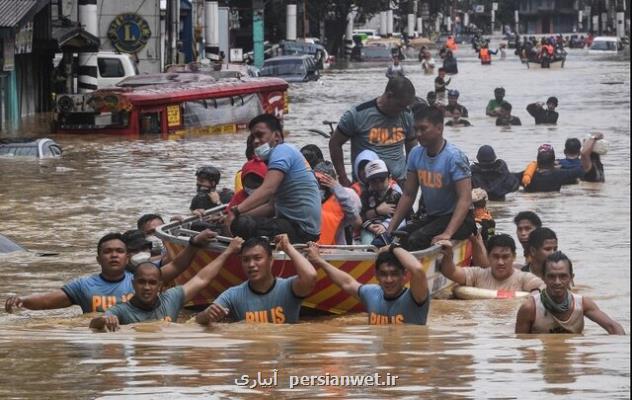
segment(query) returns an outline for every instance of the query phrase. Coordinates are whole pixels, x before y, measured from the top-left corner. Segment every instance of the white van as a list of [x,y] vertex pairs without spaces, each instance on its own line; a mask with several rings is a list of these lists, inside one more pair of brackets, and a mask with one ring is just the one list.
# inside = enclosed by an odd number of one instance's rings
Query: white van
[[98,87],[101,88],[114,86],[122,80],[130,76],[134,76],[139,74],[137,67],[130,55],[126,54],[120,54],[112,52],[99,52],[97,62],[98,67],[97,70]]
[[589,54],[616,54],[623,50],[623,45],[620,39],[616,37],[612,36],[602,36],[598,37],[595,37],[589,50]]
[[[124,79],[131,76],[135,76],[139,74],[137,67],[130,55],[126,54],[121,54],[113,52],[97,52],[97,84],[99,89],[114,86],[119,82]],[[56,68],[61,61],[63,55],[60,53],[56,53],[54,60],[54,64]],[[77,58],[75,54],[75,63]],[[75,88],[77,84],[75,80]]]

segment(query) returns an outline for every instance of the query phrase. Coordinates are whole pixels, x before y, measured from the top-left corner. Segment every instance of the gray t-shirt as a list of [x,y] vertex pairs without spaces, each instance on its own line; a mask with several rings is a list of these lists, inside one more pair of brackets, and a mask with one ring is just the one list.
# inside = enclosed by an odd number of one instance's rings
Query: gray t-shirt
[[337,127],[343,134],[351,139],[351,156],[352,162],[360,152],[366,149],[373,150],[386,164],[393,178],[401,180],[406,178],[406,159],[404,147],[406,141],[416,138],[414,127],[414,120],[411,111],[405,111],[394,117],[389,116],[381,112],[377,106],[377,99],[359,105],[345,112],[341,118]]
[[240,321],[266,323],[294,323],[298,322],[300,309],[303,299],[296,296],[293,291],[292,286],[292,282],[298,277],[294,276],[289,278],[276,278],[274,283],[268,292],[262,294],[254,291],[250,288],[248,281],[236,286],[230,288],[223,292],[214,302],[219,305],[229,309],[231,315],[235,321]]
[[107,310],[104,315],[113,315],[118,316],[119,324],[123,325],[140,322],[156,320],[164,320],[170,322],[175,322],[181,309],[183,308],[185,298],[184,291],[182,286],[176,286],[158,295],[159,300],[156,308],[150,311],[144,310],[134,306],[129,301],[125,303],[119,304]]
[[430,299],[428,295],[422,303],[417,303],[413,297],[412,292],[407,287],[396,299],[385,299],[383,290],[379,285],[373,284],[364,284],[358,290],[358,294],[362,303],[368,312],[370,325],[396,324],[410,324],[425,325],[429,309]]

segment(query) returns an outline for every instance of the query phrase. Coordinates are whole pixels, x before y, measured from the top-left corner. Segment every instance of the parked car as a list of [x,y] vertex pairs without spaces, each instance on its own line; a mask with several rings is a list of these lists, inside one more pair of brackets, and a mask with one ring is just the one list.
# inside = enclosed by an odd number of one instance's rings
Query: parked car
[[319,79],[320,75],[318,67],[314,58],[308,55],[297,55],[295,56],[280,56],[271,58],[264,61],[264,64],[260,71],[260,76],[265,77],[278,77],[290,82],[298,82],[315,81]]
[[0,157],[27,157],[40,159],[43,158],[51,158],[60,157],[62,154],[62,149],[56,142],[48,138],[43,138],[39,139],[0,139]]

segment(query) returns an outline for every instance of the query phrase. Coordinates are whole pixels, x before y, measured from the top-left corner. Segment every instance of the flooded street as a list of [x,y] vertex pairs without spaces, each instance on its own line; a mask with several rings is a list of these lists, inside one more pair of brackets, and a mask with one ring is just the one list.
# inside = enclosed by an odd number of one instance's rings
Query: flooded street
[[[316,319],[293,326],[221,324],[205,329],[196,325],[154,323],[124,328],[116,334],[94,334],[87,328],[89,317],[81,316],[79,307],[49,311],[24,311],[11,316],[0,310],[0,398],[184,398],[387,398],[521,398],[617,399],[630,397],[630,336],[611,336],[587,319],[584,335],[515,336],[513,330],[519,301],[470,301],[438,300],[431,302],[428,326],[366,327],[366,315]],[[505,202],[488,204],[500,232],[516,235],[512,217],[519,211],[533,210],[558,234],[559,246],[573,261],[578,293],[595,299],[600,308],[630,331],[630,61],[587,59],[583,52],[571,51],[563,70],[529,70],[512,54],[490,66],[481,66],[467,45],[458,50],[459,70],[448,87],[461,91],[459,102],[469,109],[471,128],[445,129],[444,136],[474,160],[479,145],[490,144],[513,171],[520,171],[535,158],[538,145],[550,142],[562,158],[565,139],[601,130],[611,146],[603,160],[606,184],[583,183],[564,187],[561,193],[512,193]],[[129,139],[115,137],[51,135],[42,124],[34,124],[21,133],[54,138],[65,149],[61,159],[44,161],[0,159],[0,232],[33,251],[60,253],[46,258],[28,254],[0,255],[0,302],[11,294],[30,294],[58,288],[73,277],[97,272],[96,243],[106,232],[133,229],[140,214],[158,213],[166,217],[185,214],[195,190],[195,168],[211,163],[223,172],[219,187],[232,187],[234,173],[243,165],[246,133],[183,140]],[[327,131],[321,120],[338,120],[346,109],[380,95],[386,83],[385,66],[354,66],[326,71],[320,81],[290,86],[290,114],[286,117],[287,141],[300,146],[315,142],[328,155],[327,139],[306,130],[313,127]],[[398,376],[395,386],[290,386],[291,375],[369,375]],[[523,126],[499,129],[483,111],[496,86],[502,86]],[[559,97],[558,126],[536,126],[525,109],[528,103],[546,100],[550,95]],[[424,76],[417,62],[403,64],[420,97],[433,89],[434,76]],[[235,385],[242,375],[270,377],[278,369],[278,385],[268,388]]]

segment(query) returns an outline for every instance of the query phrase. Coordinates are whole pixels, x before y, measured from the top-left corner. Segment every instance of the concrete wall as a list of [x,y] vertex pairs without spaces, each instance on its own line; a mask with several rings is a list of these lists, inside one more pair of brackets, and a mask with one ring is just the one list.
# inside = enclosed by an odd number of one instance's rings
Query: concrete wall
[[[137,54],[139,62],[138,66],[140,73],[152,73],[161,72],[161,54],[160,50],[161,46],[160,9],[160,0],[97,0],[97,4],[99,27],[99,35],[101,42],[101,51],[116,51],[107,37],[107,31],[112,21],[117,15],[125,13],[136,13],[146,20],[151,30],[151,36],[145,46]],[[62,0],[63,4],[63,15],[75,22],[77,19],[77,0]]]

